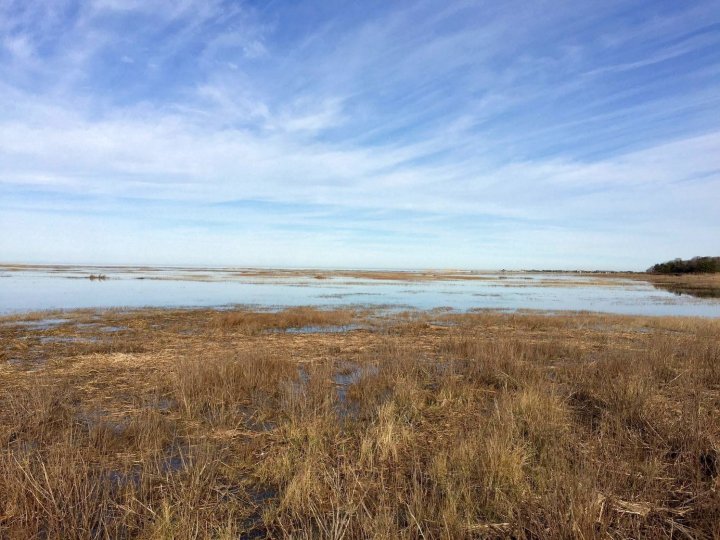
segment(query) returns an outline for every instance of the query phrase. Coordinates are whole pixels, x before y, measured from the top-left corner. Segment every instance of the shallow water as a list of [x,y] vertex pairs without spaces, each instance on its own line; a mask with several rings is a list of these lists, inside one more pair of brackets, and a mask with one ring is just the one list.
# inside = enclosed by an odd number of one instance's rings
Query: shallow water
[[[68,269],[56,268],[7,269],[0,273],[0,314],[55,309],[137,307],[228,307],[236,305],[276,308],[305,305],[326,306],[357,305],[428,309],[449,308],[456,310],[486,309],[527,310],[583,310],[624,314],[720,317],[720,298],[698,298],[657,289],[649,283],[634,280],[586,277],[569,274],[472,274],[473,278],[442,281],[401,281],[343,277],[315,279],[310,275],[251,276],[229,270],[94,268],[73,267]],[[108,280],[89,280],[86,276],[100,273],[106,275]]]
[[363,328],[363,325],[351,324],[346,325],[340,325],[326,326],[312,325],[299,327],[295,327],[283,329],[279,329],[275,332],[281,333],[296,334],[328,333],[343,333]]
[[18,321],[11,324],[19,326],[23,326],[35,330],[46,330],[51,328],[57,326],[71,322],[70,319],[56,318],[43,318],[43,319],[24,321]]

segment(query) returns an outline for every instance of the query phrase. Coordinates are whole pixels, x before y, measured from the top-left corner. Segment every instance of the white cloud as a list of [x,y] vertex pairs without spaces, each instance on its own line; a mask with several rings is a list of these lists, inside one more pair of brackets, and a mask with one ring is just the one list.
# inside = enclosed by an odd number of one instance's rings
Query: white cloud
[[[54,233],[52,208],[31,202],[36,193],[52,193],[65,213],[79,212],[77,197],[107,202],[117,234],[136,234],[138,216],[121,202],[130,198],[150,205],[168,222],[185,220],[189,214],[235,229],[252,226],[208,205],[246,199],[333,209],[328,217],[309,219],[300,209],[279,218],[256,219],[256,236],[283,250],[294,242],[355,261],[351,248],[341,249],[342,242],[365,245],[378,258],[422,261],[427,252],[408,241],[414,229],[439,249],[449,245],[458,264],[473,260],[463,249],[496,250],[495,261],[524,250],[523,260],[561,260],[575,250],[579,262],[595,246],[607,260],[637,261],[648,237],[656,252],[683,247],[682,238],[692,234],[699,250],[718,247],[702,230],[720,227],[716,203],[720,186],[720,125],[705,112],[718,109],[717,86],[710,83],[717,65],[699,60],[674,79],[691,86],[668,91],[650,76],[625,87],[612,80],[705,49],[717,40],[709,34],[684,39],[710,22],[709,10],[698,8],[624,29],[587,34],[589,12],[578,6],[559,11],[540,6],[521,11],[507,6],[420,3],[348,20],[339,15],[320,24],[283,21],[284,11],[271,17],[238,3],[157,0],[149,2],[98,0],[81,4],[75,16],[56,8],[36,31],[41,4],[1,12],[0,43],[13,60],[0,67],[0,101],[12,105],[0,113],[0,193],[20,194],[13,207],[2,209],[4,226],[37,224],[34,239]],[[210,245],[254,246],[250,239],[232,241],[233,233],[201,227]],[[56,229],[75,232],[100,221],[99,217],[64,217]],[[174,246],[181,229],[145,232],[160,244]],[[610,2],[596,8],[591,17],[613,20],[617,4]],[[293,226],[307,227],[287,243],[274,228]],[[371,216],[412,210],[410,223]],[[337,232],[347,223],[354,231],[369,230],[367,240]],[[398,241],[388,250],[378,243],[383,231]],[[1,247],[18,251],[25,245],[20,236]],[[102,239],[86,237],[88,252]],[[292,41],[295,24],[307,27]]]
[[[487,212],[506,217],[575,219],[606,216],[608,209],[599,204],[614,194],[641,193],[646,201],[663,203],[666,191],[683,182],[693,182],[711,188],[720,176],[720,131],[680,140],[594,162],[563,159],[525,161],[497,167],[481,158],[457,164],[422,163],[424,155],[447,144],[444,133],[420,146],[388,144],[371,148],[348,147],[294,137],[295,130],[324,128],[322,115],[285,120],[285,131],[277,133],[227,129],[219,130],[176,116],[156,116],[90,121],[61,109],[56,117],[41,114],[33,123],[17,121],[0,123],[0,159],[3,165],[0,182],[21,186],[29,180],[34,186],[42,182],[82,192],[156,199],[176,199],[215,202],[247,198],[284,202],[295,201],[374,208],[412,208],[419,211],[455,213]],[[584,194],[591,191],[596,208],[586,208]],[[630,200],[621,203],[631,214],[638,201]],[[267,122],[284,124],[282,117]]]

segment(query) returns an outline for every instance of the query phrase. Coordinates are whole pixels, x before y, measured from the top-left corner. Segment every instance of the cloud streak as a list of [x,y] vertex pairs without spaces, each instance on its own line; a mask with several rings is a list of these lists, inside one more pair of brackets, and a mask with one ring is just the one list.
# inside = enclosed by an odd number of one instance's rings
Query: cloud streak
[[720,43],[720,16],[709,1],[677,5],[609,2],[599,6],[507,3],[490,7],[469,3],[368,4],[365,8],[275,3],[261,7],[233,2],[97,2],[0,2],[0,100],[12,105],[0,112],[0,227],[14,232],[0,240],[3,259],[22,261],[49,260],[231,264],[517,267],[562,266],[644,268],[656,259],[715,252],[720,246],[711,231],[720,229],[720,66],[714,52]]

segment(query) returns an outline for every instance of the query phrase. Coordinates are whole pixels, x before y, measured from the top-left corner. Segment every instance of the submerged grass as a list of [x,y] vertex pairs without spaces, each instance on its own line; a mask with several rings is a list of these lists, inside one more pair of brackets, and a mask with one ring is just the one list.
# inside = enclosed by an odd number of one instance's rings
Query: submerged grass
[[[720,525],[720,321],[590,315],[406,313],[383,317],[367,313],[296,308],[275,313],[162,310],[61,313],[65,323],[27,326],[17,317],[0,323],[0,538],[627,538],[718,538]],[[268,331],[290,327],[352,325],[363,327],[349,332],[296,334]],[[44,337],[93,339],[89,343]]]

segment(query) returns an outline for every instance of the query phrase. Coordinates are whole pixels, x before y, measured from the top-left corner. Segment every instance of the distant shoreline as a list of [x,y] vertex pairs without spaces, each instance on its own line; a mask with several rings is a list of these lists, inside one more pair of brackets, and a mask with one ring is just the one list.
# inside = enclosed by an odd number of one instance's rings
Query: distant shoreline
[[375,275],[435,277],[442,276],[467,276],[505,274],[549,274],[598,275],[647,275],[645,271],[617,270],[549,269],[464,269],[442,268],[392,269],[362,268],[330,268],[308,267],[287,268],[268,266],[224,266],[164,265],[74,264],[0,263],[0,271],[46,270],[50,271],[101,270],[136,271],[176,271],[199,272],[205,271],[230,272],[239,272],[249,275],[296,275],[308,273],[314,274],[375,276]]

